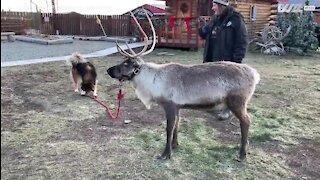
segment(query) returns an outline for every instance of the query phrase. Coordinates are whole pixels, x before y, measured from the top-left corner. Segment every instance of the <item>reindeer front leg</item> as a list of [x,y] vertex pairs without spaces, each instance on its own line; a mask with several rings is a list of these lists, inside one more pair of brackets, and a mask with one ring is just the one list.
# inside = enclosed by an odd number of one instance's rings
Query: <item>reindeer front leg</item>
[[167,140],[165,149],[161,156],[160,155],[159,159],[169,159],[171,158],[172,150],[172,146],[173,134],[176,123],[176,120],[177,108],[175,104],[171,102],[169,102],[163,104],[163,108],[164,108],[167,120],[167,125],[166,130],[167,136]]
[[176,114],[175,126],[173,134],[172,148],[174,149],[178,147],[179,143],[178,142],[178,132],[180,120],[179,109],[177,109]]

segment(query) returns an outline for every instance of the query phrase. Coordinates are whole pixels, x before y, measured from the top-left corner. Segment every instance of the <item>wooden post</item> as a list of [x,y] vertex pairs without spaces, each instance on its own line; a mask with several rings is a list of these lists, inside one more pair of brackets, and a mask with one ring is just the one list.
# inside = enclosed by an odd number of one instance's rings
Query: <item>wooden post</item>
[[55,4],[55,0],[51,0],[52,4],[52,13],[55,14],[56,13]]
[[101,23],[101,21],[98,16],[97,14],[96,16],[96,20],[97,22],[100,26],[105,36],[106,38],[107,36],[103,27]]

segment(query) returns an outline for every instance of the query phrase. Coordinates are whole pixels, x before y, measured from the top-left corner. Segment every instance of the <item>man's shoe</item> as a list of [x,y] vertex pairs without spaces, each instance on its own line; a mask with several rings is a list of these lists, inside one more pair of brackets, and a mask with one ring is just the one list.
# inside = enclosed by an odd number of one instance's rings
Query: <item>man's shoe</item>
[[233,117],[233,113],[228,109],[223,111],[222,111],[217,114],[218,120],[222,121],[231,119]]

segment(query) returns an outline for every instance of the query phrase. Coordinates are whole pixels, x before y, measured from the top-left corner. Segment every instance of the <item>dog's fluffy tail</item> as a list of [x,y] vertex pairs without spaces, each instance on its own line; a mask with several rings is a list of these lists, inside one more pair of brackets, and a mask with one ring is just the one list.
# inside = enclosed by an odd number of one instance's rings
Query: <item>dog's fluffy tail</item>
[[73,53],[70,58],[67,59],[67,63],[69,66],[73,66],[79,63],[83,63],[87,61],[82,57],[82,55],[80,53],[76,52],[77,53]]

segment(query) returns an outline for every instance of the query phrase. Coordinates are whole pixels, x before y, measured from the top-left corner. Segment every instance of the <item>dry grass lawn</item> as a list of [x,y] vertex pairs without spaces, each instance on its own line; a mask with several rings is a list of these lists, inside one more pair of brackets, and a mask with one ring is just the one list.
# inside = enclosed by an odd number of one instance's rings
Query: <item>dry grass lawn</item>
[[[103,108],[88,97],[83,97],[73,92],[69,78],[69,69],[64,62],[60,62],[5,68],[1,68],[1,179],[290,179],[320,179],[320,67],[319,54],[312,57],[296,57],[290,56],[280,57],[249,54],[245,62],[257,68],[261,75],[261,81],[250,104],[249,110],[252,121],[250,132],[250,147],[247,161],[242,163],[235,161],[238,151],[240,139],[239,125],[236,119],[222,122],[216,120],[213,115],[207,112],[187,110],[181,112],[180,146],[174,151],[172,160],[162,161],[155,158],[161,153],[165,144],[165,119],[163,111],[159,106],[153,106],[151,110],[147,110],[134,94],[130,84],[126,83],[123,86],[125,97],[120,118],[115,121],[111,120]],[[98,70],[99,85],[98,90],[98,97],[105,103],[115,107],[118,82],[105,75],[105,69],[121,61],[123,57],[115,55],[99,59],[92,60]],[[158,49],[150,55],[145,57],[146,61],[162,62],[201,63],[201,51],[195,52],[162,49]],[[175,54],[174,56],[156,55],[164,51]],[[123,120],[131,120],[131,124],[124,124]]]

